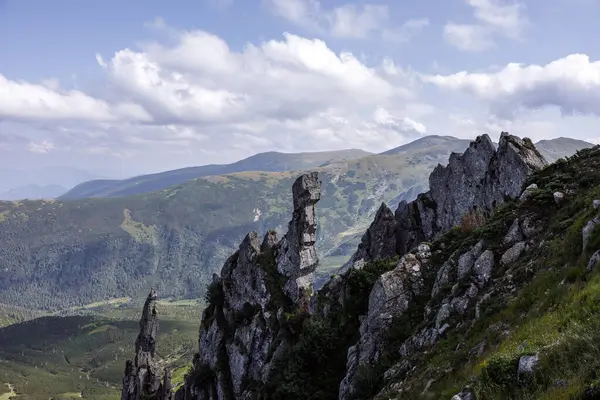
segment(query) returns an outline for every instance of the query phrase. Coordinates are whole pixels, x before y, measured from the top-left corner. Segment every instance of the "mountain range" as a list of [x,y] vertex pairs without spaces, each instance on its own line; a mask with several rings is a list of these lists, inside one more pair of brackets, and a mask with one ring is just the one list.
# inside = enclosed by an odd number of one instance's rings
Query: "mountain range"
[[[6,273],[0,281],[0,303],[38,310],[57,310],[125,296],[140,297],[153,285],[157,285],[166,296],[180,298],[200,298],[213,273],[218,271],[225,258],[249,230],[264,232],[267,228],[282,232],[285,228],[290,210],[290,185],[300,171],[273,172],[268,170],[291,168],[305,168],[319,172],[323,183],[317,234],[319,238],[318,252],[323,257],[317,273],[321,281],[346,261],[381,203],[396,204],[402,200],[410,201],[428,187],[427,177],[438,164],[446,164],[450,153],[463,151],[469,141],[436,136],[424,138],[381,154],[364,156],[364,152],[353,150],[347,152],[288,155],[266,153],[241,161],[235,166],[212,166],[220,171],[247,168],[263,169],[268,171],[246,171],[200,177],[161,189],[128,196],[78,199],[5,201],[0,203],[0,264]],[[180,170],[138,178],[137,182],[149,181],[153,187],[181,177]],[[139,189],[144,185],[128,182],[125,186]],[[569,141],[575,147],[563,150],[569,152],[582,143]]]

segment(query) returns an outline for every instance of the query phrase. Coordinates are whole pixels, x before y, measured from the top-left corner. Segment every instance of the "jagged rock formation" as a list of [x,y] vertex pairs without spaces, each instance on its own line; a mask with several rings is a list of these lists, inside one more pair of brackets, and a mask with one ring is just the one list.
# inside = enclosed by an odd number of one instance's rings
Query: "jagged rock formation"
[[[430,253],[428,246],[420,243],[433,240],[454,227],[465,223],[465,218],[472,218],[468,222],[474,225],[483,223],[495,207],[507,199],[520,197],[526,178],[532,173],[546,166],[547,162],[529,141],[502,132],[497,151],[488,135],[479,136],[463,154],[452,153],[448,166],[437,166],[429,177],[430,191],[418,196],[414,203],[401,202],[393,220],[382,206],[350,263],[353,267],[361,267],[366,262],[381,259],[379,252],[370,253],[370,249],[387,249],[384,257],[391,258],[391,248],[402,257],[394,270],[381,276],[373,288],[369,301],[369,310],[360,327],[360,341],[349,349],[346,375],[340,386],[340,400],[354,399],[359,368],[369,368],[378,363],[387,345],[387,335],[393,320],[401,319],[408,310],[418,313],[425,311],[425,320],[430,320],[432,324],[406,339],[399,350],[405,360],[386,371],[387,379],[407,373],[411,367],[407,360],[416,352],[435,343],[450,326],[445,322],[454,314],[463,315],[489,279],[496,263],[494,253],[481,241],[462,254],[452,254],[439,269],[434,279],[427,279]],[[502,255],[502,265],[507,265],[517,260],[525,249],[525,242],[517,242]],[[512,227],[505,240],[513,243],[523,236],[520,229]],[[456,287],[440,302],[445,288],[471,278],[471,283]]]
[[[423,241],[430,241],[452,228],[463,223],[466,217],[477,223],[492,211],[494,207],[509,198],[517,198],[522,192],[522,185],[530,174],[547,166],[547,162],[530,141],[502,132],[497,150],[487,134],[477,137],[463,154],[452,153],[447,166],[438,165],[429,177],[429,191],[419,195],[415,201],[409,203],[401,201],[395,214],[395,221],[390,220],[388,213],[381,209],[371,226],[363,238],[361,245],[347,266],[360,266],[369,261],[377,260],[380,256],[380,252],[370,252],[369,249],[395,249],[396,253],[401,256]],[[395,236],[388,233],[395,231]]]
[[136,353],[135,362],[127,359],[121,399],[124,400],[138,400],[152,396],[157,400],[172,400],[170,376],[170,372],[167,368],[161,378],[160,369],[155,359],[156,351],[156,339],[158,328],[158,315],[156,307],[157,297],[156,290],[153,288],[145,302],[140,323],[140,331],[135,344]]
[[[570,352],[586,351],[577,355],[600,367],[596,359],[597,326],[589,316],[596,315],[599,249],[598,210],[590,200],[597,191],[578,193],[599,184],[600,149],[585,155],[583,161],[569,160],[540,171],[547,163],[530,142],[503,133],[497,151],[486,135],[479,137],[463,155],[452,155],[449,167],[438,167],[430,177],[431,190],[410,203],[402,202],[395,214],[382,204],[345,273],[333,277],[311,301],[307,312],[310,276],[316,263],[311,248],[314,244],[314,206],[319,198],[316,175],[303,176],[294,184],[294,215],[287,235],[278,243],[273,231],[266,234],[261,244],[257,233],[249,233],[209,289],[210,304],[203,316],[198,355],[178,399],[335,398],[342,400],[369,399],[440,398],[463,400],[482,398],[533,398],[540,393],[550,393],[564,382],[560,374],[589,382],[585,393],[595,393],[594,375],[584,368],[576,375]],[[535,333],[529,327],[517,332],[522,323],[545,312],[554,313],[550,319],[540,318],[538,327],[556,330],[529,343],[521,335]],[[286,387],[275,398],[262,389],[281,384]],[[588,280],[584,272],[595,276],[585,294],[577,294]],[[547,370],[553,362],[569,364],[564,370]],[[573,302],[564,309],[554,301],[559,298]],[[554,200],[557,189],[566,195],[558,205]],[[538,379],[541,368],[552,378]],[[319,376],[312,370],[329,372],[328,377]],[[565,312],[578,323],[568,324]],[[490,358],[494,351],[505,352],[497,358]],[[499,207],[509,199],[520,199]],[[562,330],[574,333],[573,339]],[[334,345],[321,346],[325,340]]]
[[350,267],[355,268],[360,268],[364,265],[365,260],[374,261],[393,257],[396,253],[395,234],[396,236],[396,221],[393,213],[385,203],[382,203],[375,216],[374,220],[363,236],[357,250],[351,258],[341,270],[344,270]]
[[320,200],[320,183],[316,172],[300,176],[293,185],[293,196],[294,210],[287,234],[278,242],[274,231],[267,232],[261,244],[257,232],[250,232],[240,245],[239,250],[228,259],[222,269],[220,277],[215,274],[208,296],[209,304],[202,317],[198,353],[194,361],[194,371],[186,379],[184,387],[178,391],[177,398],[190,399],[234,399],[251,398],[269,381],[274,364],[287,346],[286,331],[290,329],[286,313],[295,312],[301,314],[306,312],[312,284],[312,275],[318,263],[315,246],[316,236],[315,204]]

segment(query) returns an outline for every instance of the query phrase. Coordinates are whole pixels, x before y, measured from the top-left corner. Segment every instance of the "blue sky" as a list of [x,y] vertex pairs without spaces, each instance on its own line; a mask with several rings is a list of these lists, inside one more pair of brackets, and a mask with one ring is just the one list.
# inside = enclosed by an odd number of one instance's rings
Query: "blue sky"
[[599,141],[600,89],[599,0],[420,0],[341,1],[337,0],[200,0],[160,1],[0,0],[0,168],[20,166],[34,168],[61,165],[75,167],[106,176],[125,176],[200,164],[230,162],[260,151],[318,151],[354,147],[379,152],[429,134],[471,137],[486,132],[495,137],[503,130],[536,140],[561,136]]

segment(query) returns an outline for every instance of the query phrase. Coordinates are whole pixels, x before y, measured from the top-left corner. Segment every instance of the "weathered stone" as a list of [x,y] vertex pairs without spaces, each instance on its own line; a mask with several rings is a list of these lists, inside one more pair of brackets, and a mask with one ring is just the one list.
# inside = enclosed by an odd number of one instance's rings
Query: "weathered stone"
[[[354,392],[355,379],[357,371],[361,365],[372,365],[378,360],[385,343],[386,334],[394,319],[400,317],[412,305],[416,298],[425,290],[423,278],[425,273],[425,269],[429,267],[429,258],[419,259],[414,253],[408,253],[400,259],[395,269],[380,276],[370,293],[368,313],[360,326],[360,341],[349,349],[346,375],[340,385],[339,399],[343,400],[351,398]],[[431,254],[422,246],[417,254]]]
[[[209,378],[202,382],[186,381],[184,387],[176,394],[181,398],[183,392],[186,398],[220,400],[231,398],[240,399],[252,398],[250,383],[265,384],[273,374],[273,366],[284,353],[288,345],[286,341],[274,341],[287,312],[306,312],[312,283],[312,274],[318,262],[315,245],[316,237],[316,224],[315,205],[320,197],[318,174],[313,173],[300,176],[293,185],[294,212],[286,235],[278,242],[274,231],[267,232],[261,243],[256,232],[248,233],[237,250],[225,263],[221,271],[221,276],[214,276],[209,291],[210,302],[203,313],[199,341],[199,347],[194,366],[195,371],[210,371]],[[278,283],[284,287],[273,286]]]
[[518,242],[523,241],[524,237],[520,227],[520,223],[517,217],[513,222],[506,235],[503,239],[503,243],[505,246],[509,246],[513,245]]
[[596,266],[600,260],[600,250],[598,250],[591,256],[588,262],[587,269],[589,271],[593,270]]
[[127,359],[121,397],[122,400],[138,400],[143,397],[154,397],[158,400],[172,400],[170,376],[170,371],[166,370],[162,382],[160,370],[155,359],[156,351],[156,340],[158,328],[158,315],[156,307],[157,299],[157,291],[153,288],[145,302],[141,318],[139,323],[140,331],[135,344],[136,353],[135,362]]
[[[416,201],[409,203],[402,201],[399,204],[395,213],[396,227],[396,250],[397,254],[402,255],[410,251],[412,248],[425,239],[420,224],[420,212],[419,207]],[[421,197],[426,196],[426,195],[421,195]]]
[[596,217],[588,222],[582,230],[583,250],[584,251],[586,250],[589,240],[592,235],[600,223],[600,218]]
[[439,329],[442,325],[450,316],[452,308],[449,304],[445,303],[440,307],[440,308],[437,314],[436,319],[435,326]]
[[596,211],[599,207],[600,209],[600,201],[599,199],[595,199],[594,201],[593,199],[593,207]]
[[288,226],[288,231],[278,245],[277,264],[277,271],[288,278],[284,291],[293,301],[297,301],[311,289],[313,274],[318,264],[318,260],[316,248],[316,235],[317,221],[315,211],[315,205],[320,199],[320,183],[317,172],[304,174],[295,181],[292,188],[294,208],[293,216]]
[[348,262],[344,266],[340,272],[350,268],[362,268],[365,263],[378,260],[392,258],[396,255],[396,220],[394,214],[385,203],[382,203],[377,212],[374,220],[363,236],[357,250]]
[[476,397],[472,389],[466,387],[459,393],[455,395],[450,399],[452,400],[476,400]]
[[[431,174],[429,180],[430,192],[419,195],[413,203],[401,202],[396,212],[397,228],[397,251],[399,255],[404,254],[420,241],[434,239],[451,228],[465,223],[477,224],[491,212],[495,206],[504,202],[508,198],[515,198],[520,195],[522,186],[530,174],[546,166],[547,162],[531,143],[502,131],[497,151],[488,135],[479,136],[463,154],[452,153],[447,166],[438,165]],[[534,190],[531,185],[525,192]]]
[[525,189],[519,198],[520,203],[521,202],[524,202],[528,200],[530,196],[538,190],[538,185],[536,184],[531,184]]
[[565,198],[565,197],[564,193],[560,192],[554,192],[553,196],[554,198],[554,200],[557,205],[561,205],[563,202]]
[[483,287],[487,282],[491,276],[492,271],[494,266],[494,253],[490,250],[485,250],[479,257],[476,261],[474,267],[475,279],[479,287]]
[[470,250],[465,253],[459,257],[458,264],[458,280],[462,279],[469,274],[470,274],[478,257],[480,256],[483,248],[483,241],[480,241]]
[[504,266],[511,264],[518,260],[526,248],[525,242],[518,242],[509,249],[504,252],[501,258],[501,264]]
[[517,373],[520,377],[520,375],[529,375],[533,374],[535,370],[539,363],[539,357],[538,353],[533,355],[529,355],[521,356],[518,363],[518,369]]

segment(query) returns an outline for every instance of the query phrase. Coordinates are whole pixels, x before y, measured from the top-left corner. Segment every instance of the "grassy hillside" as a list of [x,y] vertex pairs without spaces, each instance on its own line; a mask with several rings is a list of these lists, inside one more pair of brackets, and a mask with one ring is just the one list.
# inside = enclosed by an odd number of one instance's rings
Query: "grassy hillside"
[[371,153],[361,150],[350,149],[339,151],[304,153],[284,153],[274,152],[260,153],[231,164],[219,165],[209,165],[186,168],[139,176],[122,180],[97,180],[85,182],[75,187],[60,197],[63,199],[76,199],[96,197],[112,197],[125,196],[154,191],[185,182],[191,179],[212,175],[219,175],[247,171],[280,172],[299,170],[318,167],[324,164],[342,160],[350,160],[367,156]]
[[[291,214],[291,184],[300,172],[243,172],[226,175],[200,178],[159,191],[129,197],[88,199],[72,201],[30,201],[0,202],[0,264],[6,273],[0,278],[0,303],[42,310],[53,310],[96,302],[111,298],[144,296],[151,285],[156,285],[165,296],[184,297],[200,297],[213,272],[220,270],[225,257],[231,253],[249,230],[263,232],[272,227],[283,233]],[[409,155],[391,156],[371,156],[357,160],[333,163],[318,169],[322,183],[322,199],[318,206],[320,252],[324,254],[369,223],[374,212],[382,201],[390,200],[411,188],[421,187],[436,164],[448,158],[448,150],[443,150],[433,155],[429,149],[425,149],[428,159],[416,152]]]
[[[71,316],[67,317],[47,316],[0,329],[0,399],[12,391],[19,400],[58,399],[74,399],[78,398],[102,400],[119,399],[126,358],[134,357],[134,345],[139,329],[139,321],[142,304],[138,302],[117,304],[98,304],[88,310],[96,315]],[[159,339],[158,353],[161,365],[168,365],[172,368],[175,384],[180,383],[197,348],[197,333],[202,304],[188,301],[169,302],[162,300],[159,304]]]

